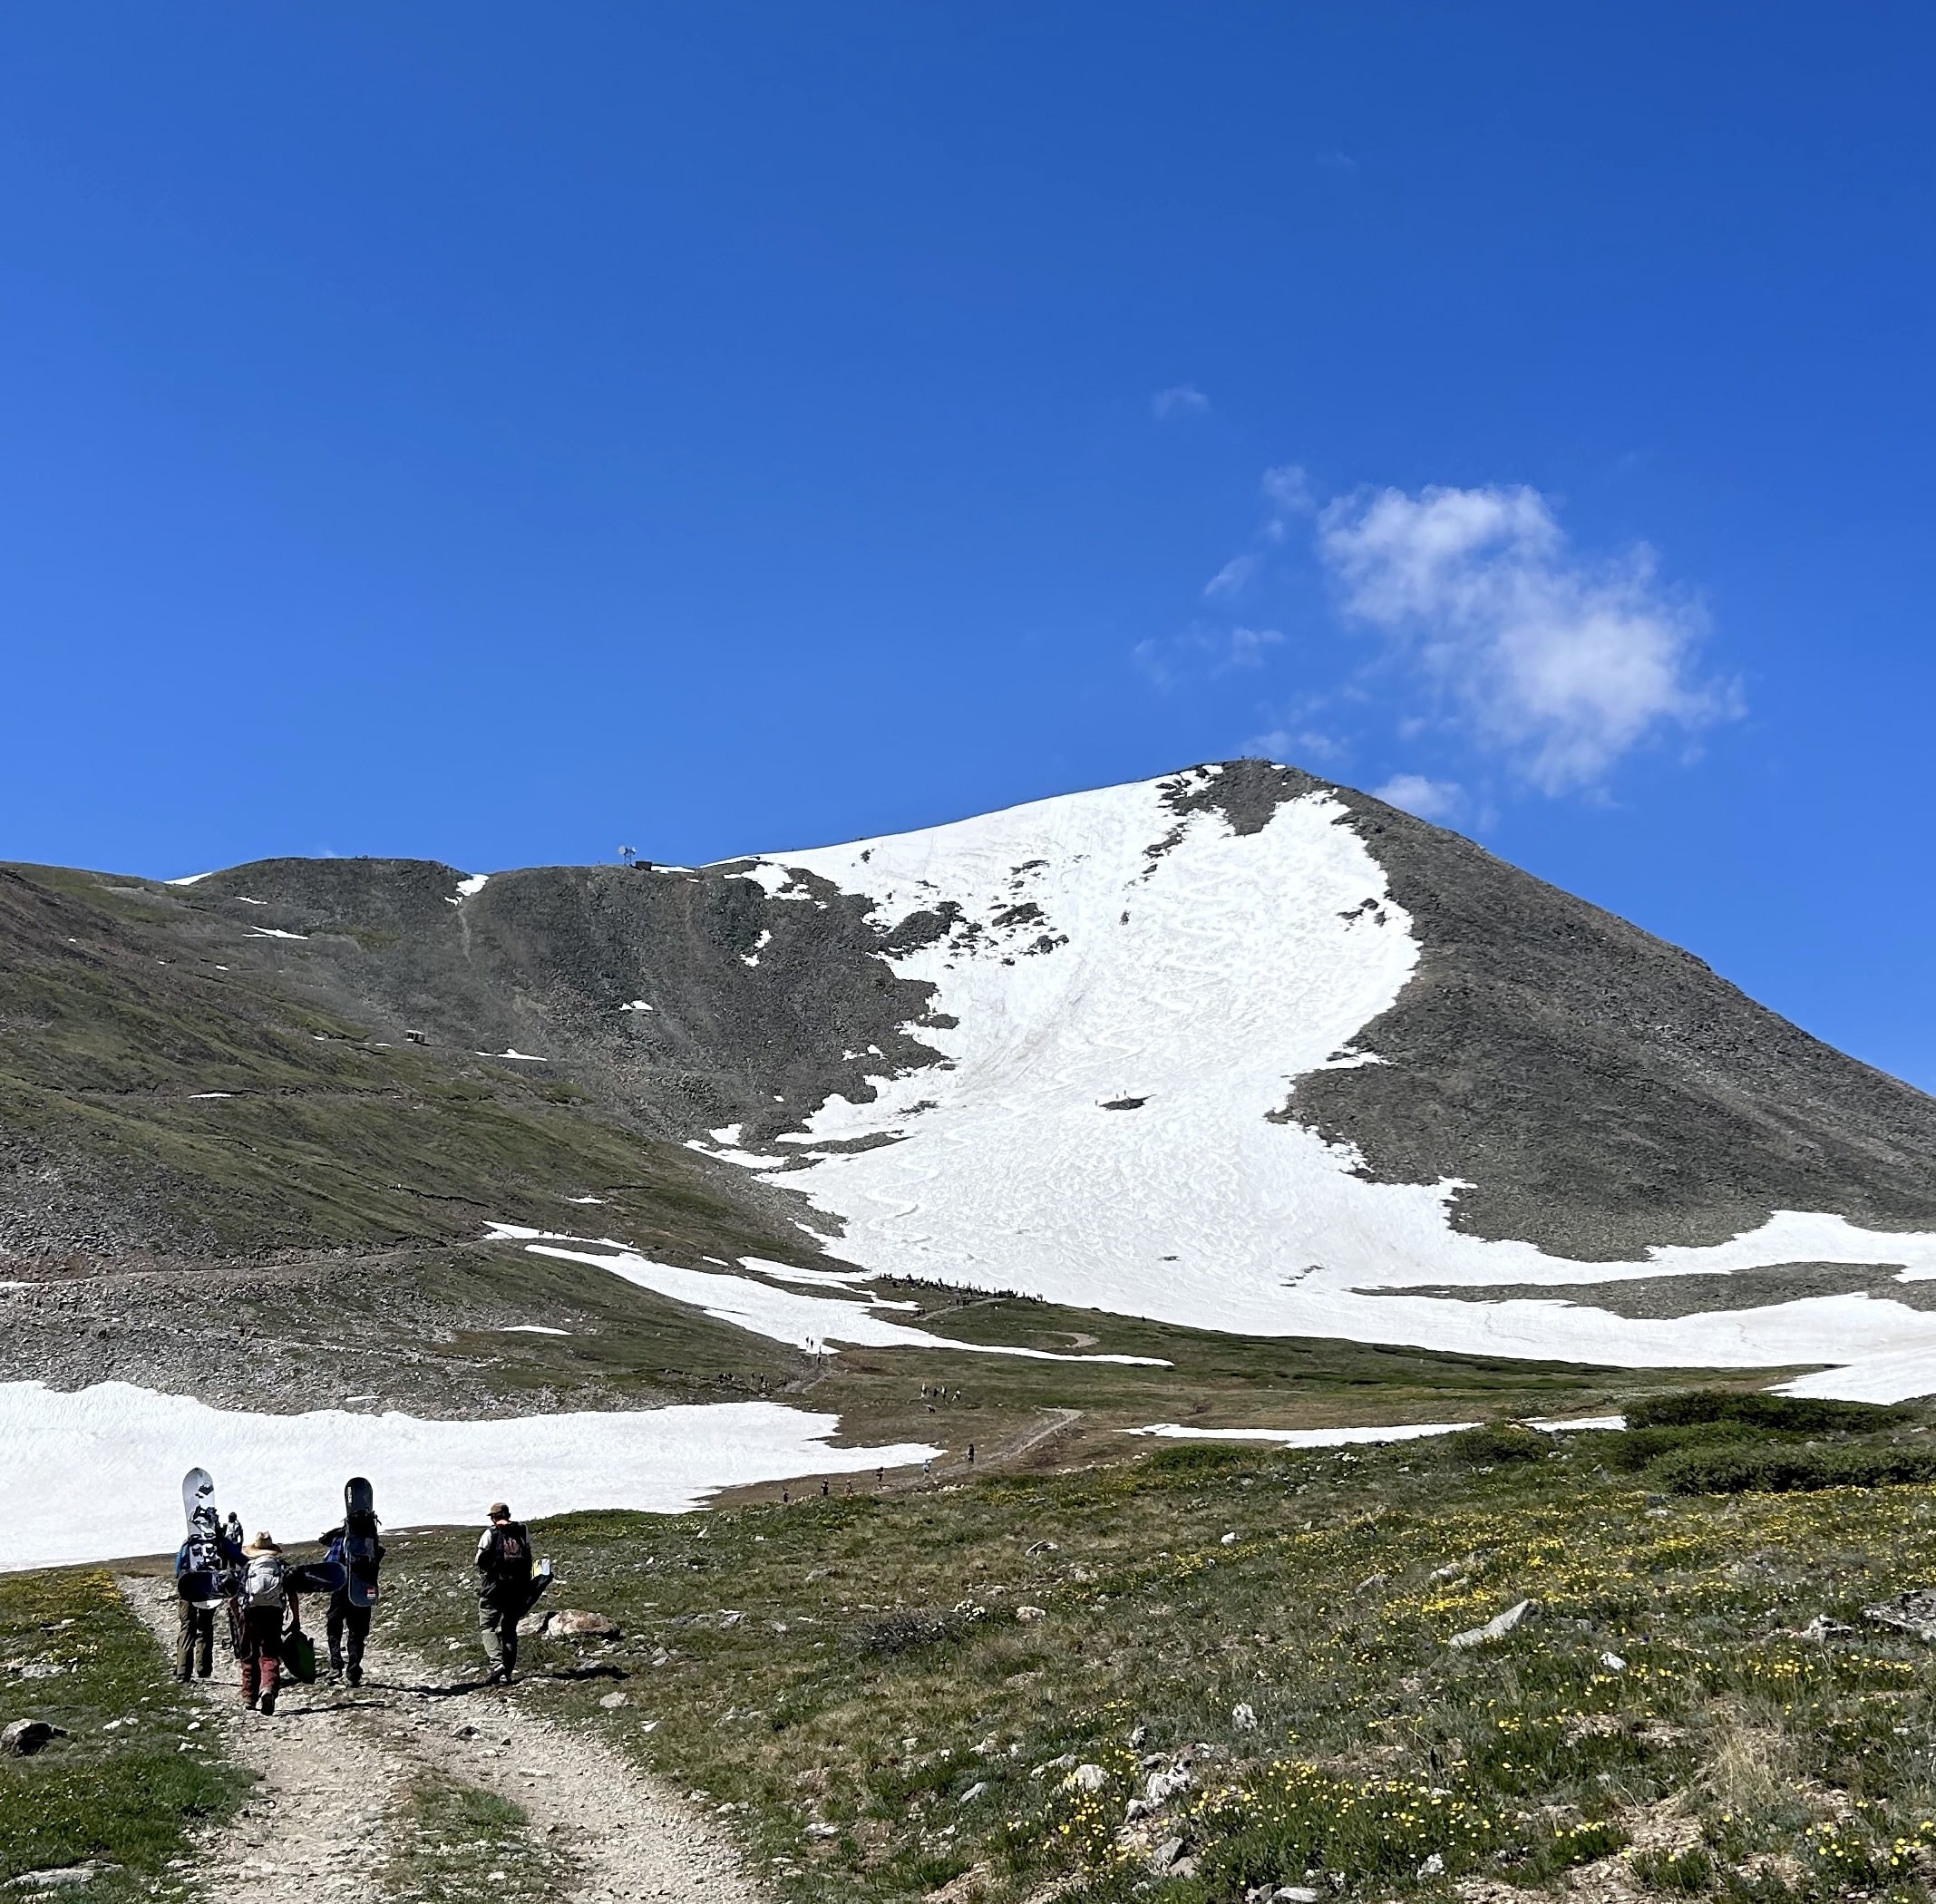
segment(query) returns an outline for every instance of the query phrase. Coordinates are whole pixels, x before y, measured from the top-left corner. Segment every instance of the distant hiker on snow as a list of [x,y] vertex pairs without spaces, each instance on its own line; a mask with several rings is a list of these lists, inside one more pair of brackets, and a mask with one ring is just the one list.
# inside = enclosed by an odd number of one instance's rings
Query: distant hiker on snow
[[246,1569],[241,1583],[237,1650],[240,1664],[241,1693],[246,1705],[268,1715],[275,1712],[280,1677],[286,1622],[293,1627],[298,1620],[298,1598],[290,1587],[289,1569],[280,1549],[267,1531],[261,1531],[243,1551]]
[[199,1599],[192,1589],[212,1587],[241,1572],[246,1563],[240,1546],[218,1530],[212,1514],[193,1528],[178,1550],[175,1566],[178,1598],[179,1632],[177,1653],[177,1676],[185,1684],[192,1676],[209,1679],[212,1672],[215,1609],[219,1598]]
[[533,1558],[530,1538],[523,1524],[511,1519],[509,1505],[501,1501],[489,1508],[489,1525],[479,1541],[474,1562],[479,1573],[479,1624],[490,1667],[488,1684],[510,1684],[514,1676],[518,1647],[518,1624],[535,1598],[532,1589]]

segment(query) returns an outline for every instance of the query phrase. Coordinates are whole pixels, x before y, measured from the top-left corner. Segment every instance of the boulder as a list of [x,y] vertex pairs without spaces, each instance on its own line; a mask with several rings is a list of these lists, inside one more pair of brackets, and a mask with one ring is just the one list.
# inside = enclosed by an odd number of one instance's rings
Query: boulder
[[592,1611],[569,1608],[555,1610],[550,1617],[546,1629],[550,1636],[578,1638],[618,1638],[621,1630],[618,1624],[607,1616]]
[[1093,1763],[1084,1763],[1076,1765],[1067,1775],[1064,1782],[1065,1786],[1092,1793],[1101,1790],[1108,1783],[1109,1776],[1104,1768]]
[[1193,1779],[1188,1766],[1179,1765],[1172,1770],[1153,1773],[1147,1782],[1144,1793],[1145,1802],[1152,1810],[1159,1809],[1173,1797],[1191,1787]]
[[0,1731],[0,1753],[24,1757],[41,1752],[56,1735],[64,1735],[62,1729],[38,1719],[22,1719],[12,1722]]
[[1523,1599],[1483,1626],[1454,1635],[1449,1643],[1454,1649],[1469,1649],[1503,1637],[1511,1633],[1526,1619],[1537,1614],[1540,1609],[1538,1601]]
[[1863,1617],[1873,1623],[1907,1634],[1925,1643],[1936,1642],[1936,1589],[1924,1588],[1909,1590],[1891,1601],[1863,1608]]

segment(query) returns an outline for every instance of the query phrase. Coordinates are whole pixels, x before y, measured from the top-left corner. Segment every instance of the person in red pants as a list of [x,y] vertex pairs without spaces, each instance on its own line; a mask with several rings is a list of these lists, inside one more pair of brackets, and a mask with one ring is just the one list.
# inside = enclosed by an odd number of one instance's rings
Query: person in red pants
[[246,1705],[266,1715],[274,1715],[279,1685],[282,1642],[286,1626],[297,1617],[297,1597],[288,1585],[289,1570],[281,1550],[269,1533],[262,1531],[244,1549],[246,1570],[241,1588],[238,1655],[241,1675],[241,1693]]

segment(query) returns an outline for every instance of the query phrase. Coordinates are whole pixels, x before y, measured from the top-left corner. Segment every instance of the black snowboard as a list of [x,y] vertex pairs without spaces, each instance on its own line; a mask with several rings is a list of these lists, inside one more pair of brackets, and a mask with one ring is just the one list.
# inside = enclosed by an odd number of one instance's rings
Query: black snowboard
[[354,1477],[345,1484],[343,1547],[346,1566],[346,1591],[351,1605],[363,1608],[373,1608],[379,1599],[378,1522],[374,1507],[374,1491],[367,1478]]
[[348,1571],[340,1564],[327,1559],[289,1567],[286,1583],[288,1589],[298,1594],[332,1594],[345,1587]]

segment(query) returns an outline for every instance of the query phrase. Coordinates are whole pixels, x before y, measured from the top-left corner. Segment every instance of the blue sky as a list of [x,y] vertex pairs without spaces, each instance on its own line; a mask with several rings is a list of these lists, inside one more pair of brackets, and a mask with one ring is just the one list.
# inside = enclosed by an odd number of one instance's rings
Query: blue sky
[[1406,6],[270,6],[219,12],[109,5],[9,12],[0,44],[0,854],[172,875],[280,851],[430,854],[472,869],[641,851],[682,861],[887,830],[1260,748],[1440,812],[1505,856],[1674,938],[1810,1029],[1928,1087],[1936,1084],[1931,976],[1932,270],[1932,19],[1921,8]]

